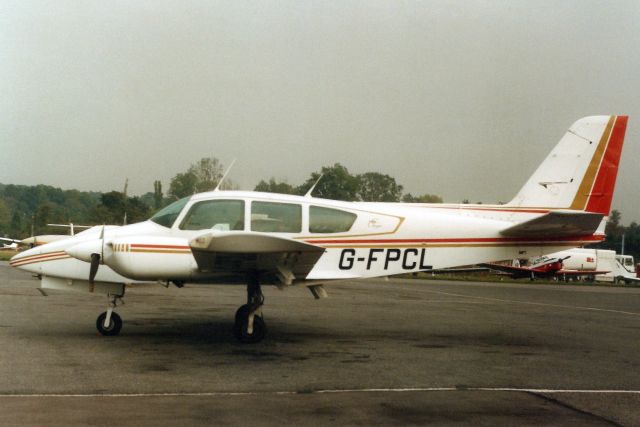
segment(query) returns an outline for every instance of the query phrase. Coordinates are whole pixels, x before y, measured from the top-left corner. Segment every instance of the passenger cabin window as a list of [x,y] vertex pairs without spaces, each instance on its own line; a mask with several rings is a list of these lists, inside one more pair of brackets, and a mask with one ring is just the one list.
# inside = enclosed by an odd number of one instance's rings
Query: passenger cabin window
[[238,200],[209,200],[195,203],[191,208],[180,225],[180,229],[185,230],[196,230],[211,229],[221,231],[244,230],[244,201]]
[[251,209],[251,230],[262,232],[274,232],[297,233],[302,232],[302,210],[300,205],[283,203],[265,202],[252,202]]
[[164,208],[151,217],[150,220],[162,226],[170,228],[171,227],[190,198],[190,196],[177,201]]
[[356,214],[335,209],[313,206],[311,206],[309,213],[309,231],[312,233],[332,233],[345,232],[349,231],[357,218]]

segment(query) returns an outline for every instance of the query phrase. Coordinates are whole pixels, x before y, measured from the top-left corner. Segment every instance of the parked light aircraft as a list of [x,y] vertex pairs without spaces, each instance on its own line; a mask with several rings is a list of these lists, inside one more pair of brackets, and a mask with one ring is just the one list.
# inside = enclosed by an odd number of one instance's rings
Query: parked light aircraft
[[[1,244],[0,249],[4,249],[17,250],[18,246],[21,242],[22,241],[14,239],[8,238],[0,237],[0,244]],[[2,243],[3,242],[9,242],[7,243]]]
[[56,241],[62,240],[75,235],[75,229],[87,229],[93,226],[79,225],[70,223],[68,224],[47,224],[48,227],[60,227],[69,229],[69,234],[62,235],[58,234],[41,235],[37,235],[29,237],[17,242],[18,245],[20,245],[33,248],[33,247],[42,245],[50,243]]
[[69,238],[34,248],[12,257],[11,265],[34,273],[40,277],[42,288],[79,290],[107,294],[109,308],[97,318],[96,327],[104,335],[116,335],[123,323],[113,309],[123,296],[126,283],[132,290],[139,281],[160,281],[180,287],[187,282],[218,283],[246,283],[248,301],[237,310],[233,332],[242,342],[257,342],[265,336],[266,327],[262,317],[263,296],[261,284],[274,284],[280,287],[302,284],[308,285],[316,297],[324,295],[323,283],[334,280],[359,279],[482,263],[494,260],[530,257],[601,240],[605,237],[598,230],[610,208],[627,121],[627,116],[592,116],[576,121],[511,202],[505,205],[431,204],[347,202],[301,196],[235,191],[216,191],[194,195],[178,201],[160,211],[147,221],[131,225],[94,227]]
[[530,266],[514,266],[495,263],[483,263],[479,265],[501,272],[500,274],[505,274],[515,279],[526,278],[533,280],[537,278],[552,278],[561,279],[587,277],[593,278],[595,275],[609,273],[609,271],[592,270],[588,271],[584,270],[579,270],[565,269],[564,265],[564,261],[571,257],[570,256],[560,257],[545,258],[538,262]]

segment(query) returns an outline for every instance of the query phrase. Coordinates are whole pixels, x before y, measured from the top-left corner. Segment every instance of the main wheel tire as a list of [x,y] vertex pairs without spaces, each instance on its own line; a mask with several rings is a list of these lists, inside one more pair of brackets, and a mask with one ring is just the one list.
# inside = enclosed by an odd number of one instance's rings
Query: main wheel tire
[[249,306],[248,304],[244,304],[238,308],[235,314],[235,321],[234,325],[239,325],[242,323],[243,319],[247,319],[249,312]]
[[104,336],[113,336],[118,335],[122,327],[122,320],[116,312],[112,312],[110,319],[110,324],[105,328],[104,324],[107,314],[108,313],[104,312],[99,315],[96,322],[96,326],[100,334]]
[[248,320],[248,316],[241,322],[239,330],[236,334],[236,338],[238,338],[240,342],[250,344],[259,342],[263,340],[266,335],[267,330],[266,325],[264,321],[261,316],[254,315],[253,324],[253,330],[251,334],[247,333]]

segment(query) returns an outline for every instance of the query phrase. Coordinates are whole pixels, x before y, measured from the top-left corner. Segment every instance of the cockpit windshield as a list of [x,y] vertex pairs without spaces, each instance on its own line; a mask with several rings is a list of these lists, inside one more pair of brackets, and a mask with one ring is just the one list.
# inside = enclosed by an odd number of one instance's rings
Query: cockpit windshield
[[150,220],[162,226],[169,228],[171,227],[190,198],[191,197],[187,197],[177,201],[162,209],[150,218]]

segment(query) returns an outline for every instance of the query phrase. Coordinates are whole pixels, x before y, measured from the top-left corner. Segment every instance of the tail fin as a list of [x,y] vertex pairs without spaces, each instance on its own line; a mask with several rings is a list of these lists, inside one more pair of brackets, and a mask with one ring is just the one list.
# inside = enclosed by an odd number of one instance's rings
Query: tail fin
[[573,124],[548,156],[514,198],[508,205],[520,207],[528,207],[578,210],[601,214],[605,216],[609,215],[628,116],[593,116],[580,119]]

